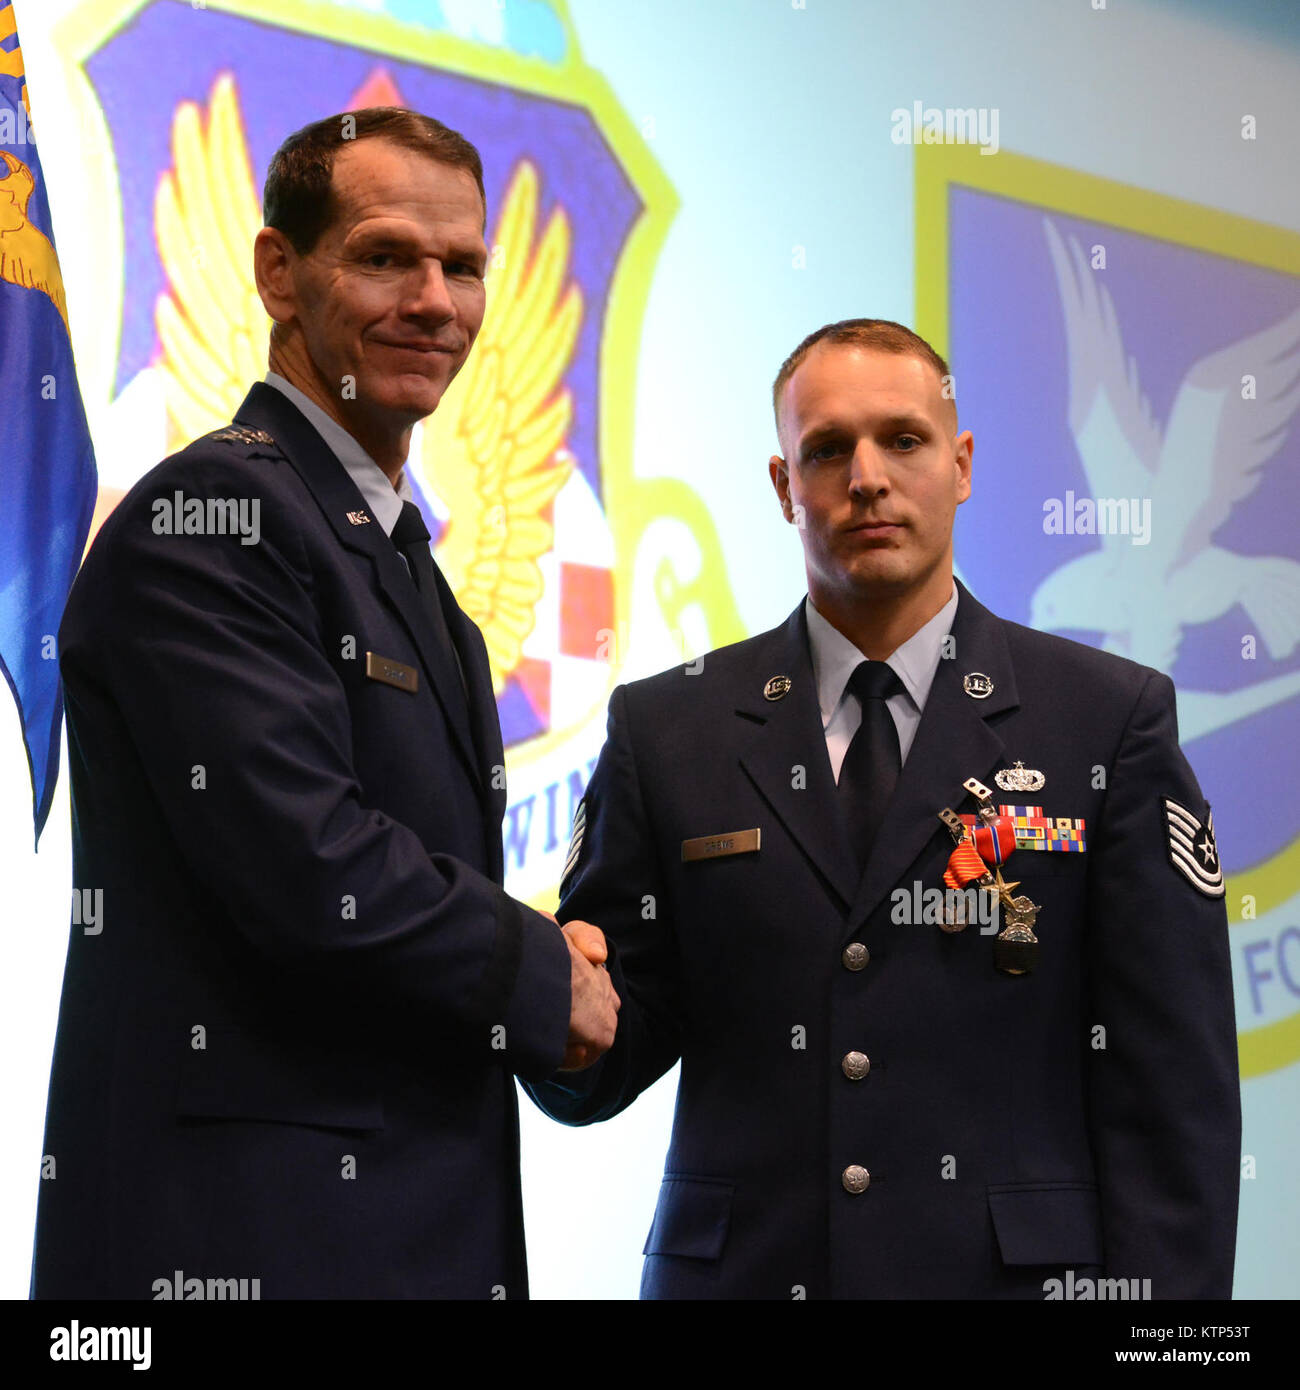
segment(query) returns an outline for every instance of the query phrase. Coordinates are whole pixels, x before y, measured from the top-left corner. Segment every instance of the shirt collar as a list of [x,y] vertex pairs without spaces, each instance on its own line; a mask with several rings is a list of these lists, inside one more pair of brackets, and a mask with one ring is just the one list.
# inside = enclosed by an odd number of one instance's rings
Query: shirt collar
[[415,498],[404,467],[400,472],[396,489],[383,469],[365,451],[355,438],[304,393],[276,372],[267,372],[265,383],[277,389],[293,403],[317,431],[349,475],[385,532],[390,535],[402,511],[402,504]]
[[[863,652],[819,613],[808,596],[805,602],[811,659],[817,686],[823,726],[828,725],[842,699],[851,673],[865,658]],[[950,631],[958,600],[958,593],[955,584],[950,598],[935,615],[886,659],[899,678],[918,711],[923,711],[940,659],[944,639]]]

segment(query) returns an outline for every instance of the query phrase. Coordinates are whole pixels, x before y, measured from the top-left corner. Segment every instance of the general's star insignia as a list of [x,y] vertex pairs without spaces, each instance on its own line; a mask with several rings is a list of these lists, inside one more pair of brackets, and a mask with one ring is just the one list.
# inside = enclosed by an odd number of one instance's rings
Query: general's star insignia
[[268,432],[241,425],[232,425],[214,433],[211,437],[216,442],[235,442],[247,445],[275,445],[275,440]]

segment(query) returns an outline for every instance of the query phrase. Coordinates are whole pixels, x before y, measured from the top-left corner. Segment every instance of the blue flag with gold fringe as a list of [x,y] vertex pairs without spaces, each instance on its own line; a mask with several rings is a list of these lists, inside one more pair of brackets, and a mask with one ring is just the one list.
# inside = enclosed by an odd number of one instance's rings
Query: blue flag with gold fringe
[[17,705],[32,779],[35,838],[39,841],[57,781],[62,708],[56,643],[59,621],[90,527],[97,487],[93,450],[76,377],[63,285],[34,135],[15,15],[10,0],[0,0],[0,412],[0,496],[3,500],[3,524],[0,528],[0,666]]

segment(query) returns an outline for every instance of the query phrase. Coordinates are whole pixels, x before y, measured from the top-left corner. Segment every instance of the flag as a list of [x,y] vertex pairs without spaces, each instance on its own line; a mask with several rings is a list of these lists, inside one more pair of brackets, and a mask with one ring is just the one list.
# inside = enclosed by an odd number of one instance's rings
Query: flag
[[76,377],[64,292],[33,129],[15,15],[10,0],[0,0],[0,419],[0,666],[17,706],[31,775],[35,840],[39,842],[57,780],[62,708],[56,643],[59,620],[88,535],[97,488],[93,451]]

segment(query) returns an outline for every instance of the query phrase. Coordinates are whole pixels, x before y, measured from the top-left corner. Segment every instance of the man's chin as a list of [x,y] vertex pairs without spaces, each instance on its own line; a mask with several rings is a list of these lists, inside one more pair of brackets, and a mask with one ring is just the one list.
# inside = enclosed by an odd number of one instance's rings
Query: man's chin
[[435,412],[445,393],[447,382],[430,383],[426,378],[404,384],[400,379],[388,381],[388,388],[376,402],[377,407],[395,420],[401,419],[409,426]]
[[866,597],[874,595],[895,595],[905,592],[917,584],[918,576],[913,565],[909,564],[903,556],[881,552],[868,557],[861,557],[843,573],[843,581],[847,587]]

